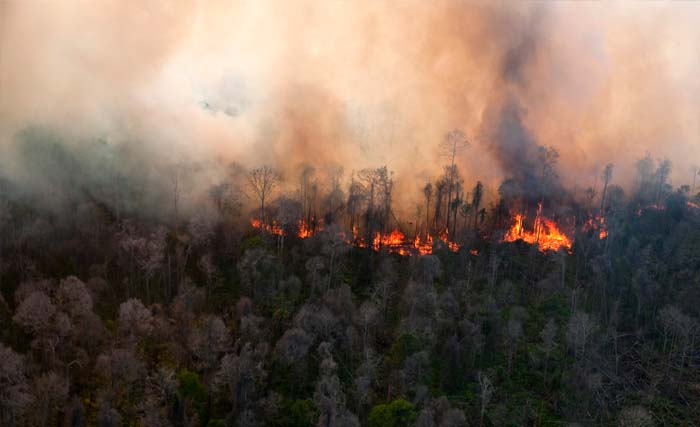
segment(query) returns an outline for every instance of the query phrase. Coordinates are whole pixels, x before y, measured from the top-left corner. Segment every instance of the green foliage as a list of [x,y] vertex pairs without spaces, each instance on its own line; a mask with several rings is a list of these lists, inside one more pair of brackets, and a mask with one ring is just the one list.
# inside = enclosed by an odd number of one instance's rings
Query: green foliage
[[276,418],[268,421],[270,426],[279,427],[312,427],[316,418],[318,417],[317,409],[314,403],[311,399],[300,399],[292,400],[286,399],[282,404],[279,412]]
[[369,426],[374,427],[402,427],[409,426],[411,422],[415,420],[417,415],[413,404],[403,399],[397,399],[388,404],[381,404],[372,408],[368,418]]
[[206,389],[200,380],[199,375],[186,369],[182,369],[177,376],[179,383],[179,388],[178,390],[182,397],[191,399],[194,401],[203,401],[207,399]]
[[243,240],[241,244],[241,254],[248,250],[260,247],[265,248],[265,243],[259,235],[254,235],[256,236],[249,237]]
[[200,421],[205,422],[208,417],[206,412],[208,396],[205,386],[201,382],[199,375],[186,369],[183,369],[177,373],[177,378],[179,383],[178,392],[182,398],[190,401],[199,415]]
[[396,339],[388,351],[386,357],[386,361],[389,366],[399,367],[407,357],[416,352],[421,350],[422,346],[418,338],[411,334],[403,333]]

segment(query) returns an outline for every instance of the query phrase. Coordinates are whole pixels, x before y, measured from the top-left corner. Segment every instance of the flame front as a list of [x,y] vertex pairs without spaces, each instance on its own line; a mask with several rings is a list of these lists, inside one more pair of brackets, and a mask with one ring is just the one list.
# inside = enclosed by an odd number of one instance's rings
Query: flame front
[[503,240],[507,242],[513,242],[521,239],[527,243],[537,245],[540,251],[557,250],[563,247],[569,252],[572,246],[572,242],[570,238],[560,230],[555,222],[547,218],[542,217],[541,212],[541,205],[539,205],[532,231],[526,230],[523,225],[524,216],[521,214],[516,214],[514,218],[514,223],[506,234]]
[[[433,251],[433,238],[429,233],[424,240],[418,234],[411,240],[402,232],[397,228],[387,233],[375,232],[369,246],[361,236],[355,225],[352,230],[352,239],[348,239],[346,243],[362,248],[371,247],[374,251],[386,250],[392,253],[397,253],[403,255],[412,255],[417,254],[422,255],[431,254]],[[322,224],[318,224],[314,227],[310,226],[304,219],[297,222],[297,237],[304,239],[311,237],[323,230]],[[271,224],[263,224],[260,219],[255,218],[250,220],[251,227],[279,236],[284,235],[284,229],[274,222]],[[450,240],[448,230],[438,233],[438,237],[447,247],[451,252],[457,252],[460,248],[459,244]]]

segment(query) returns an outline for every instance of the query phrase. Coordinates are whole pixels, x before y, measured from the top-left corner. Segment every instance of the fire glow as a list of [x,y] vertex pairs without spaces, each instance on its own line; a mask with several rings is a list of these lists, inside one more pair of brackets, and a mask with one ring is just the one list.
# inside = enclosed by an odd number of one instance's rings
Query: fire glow
[[530,244],[537,245],[540,251],[556,251],[563,247],[570,252],[572,247],[572,241],[566,234],[560,231],[556,223],[548,218],[544,218],[541,214],[541,204],[538,208],[532,231],[526,230],[523,225],[524,215],[520,214],[516,214],[514,218],[514,223],[505,235],[503,241],[510,242],[521,240]]
[[597,233],[599,239],[602,240],[608,236],[607,226],[605,221],[605,217],[597,215],[591,217],[584,223],[583,227],[583,231],[586,232],[592,230]]
[[[413,239],[408,238],[403,232],[396,228],[390,232],[385,233],[375,232],[370,245],[369,246],[359,234],[357,228],[353,228],[352,239],[346,239],[346,242],[351,245],[362,248],[371,247],[375,252],[383,249],[393,253],[397,253],[404,256],[416,255],[424,255],[433,253],[434,238],[429,233],[426,238],[422,238],[418,235]],[[250,224],[254,228],[273,235],[282,236],[285,234],[284,228],[279,225],[275,222],[271,224],[263,224],[260,219],[255,218],[250,220]],[[321,223],[315,227],[311,227],[305,221],[301,220],[297,222],[297,237],[303,239],[310,238],[324,229]],[[437,241],[442,242],[451,252],[458,252],[460,248],[459,244],[450,240],[448,230],[438,233]],[[469,252],[473,254],[479,254],[473,250]],[[345,233],[340,233],[345,237]]]

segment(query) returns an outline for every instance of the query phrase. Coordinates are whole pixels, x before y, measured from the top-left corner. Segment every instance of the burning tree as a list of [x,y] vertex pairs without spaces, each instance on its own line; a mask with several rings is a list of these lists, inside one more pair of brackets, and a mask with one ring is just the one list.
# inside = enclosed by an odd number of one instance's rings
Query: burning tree
[[247,177],[249,185],[259,200],[260,202],[260,210],[261,228],[265,223],[265,202],[266,200],[274,190],[280,179],[279,175],[275,170],[268,166],[262,166],[249,172]]

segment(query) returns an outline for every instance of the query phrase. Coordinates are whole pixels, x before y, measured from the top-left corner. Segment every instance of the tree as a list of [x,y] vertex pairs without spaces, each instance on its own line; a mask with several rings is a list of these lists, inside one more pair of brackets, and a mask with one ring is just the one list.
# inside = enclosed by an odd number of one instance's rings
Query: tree
[[267,374],[263,367],[264,359],[268,351],[268,346],[264,343],[254,346],[250,343],[244,343],[237,352],[226,354],[222,359],[218,370],[215,375],[214,383],[217,391],[225,394],[232,405],[234,414],[247,409],[254,399],[256,392],[265,379]]
[[21,425],[21,417],[25,409],[32,402],[32,397],[29,393],[29,388],[25,374],[23,358],[10,348],[1,343],[0,345],[0,424],[8,426]]
[[649,190],[650,184],[652,184],[653,176],[654,161],[649,152],[647,152],[644,157],[640,159],[635,163],[635,167],[637,172],[636,181],[637,186],[642,196],[644,196],[644,192]]
[[369,359],[369,352],[370,348],[369,344],[370,338],[374,333],[369,332],[378,324],[380,319],[378,310],[375,304],[370,301],[364,301],[356,313],[355,322],[359,329],[362,337],[362,347],[365,360]]
[[81,280],[74,276],[70,276],[60,282],[59,288],[56,294],[57,305],[64,311],[69,314],[72,319],[75,319],[86,316],[92,313],[93,303],[92,298],[86,286]]
[[585,356],[587,345],[591,336],[596,329],[596,325],[594,321],[587,313],[578,311],[574,313],[569,320],[566,337],[569,344],[574,353],[576,360],[581,361]]
[[467,425],[465,416],[462,410],[455,408],[451,408],[444,413],[442,417],[440,422],[439,427],[466,427]]
[[54,372],[49,372],[39,376],[34,381],[33,392],[34,396],[33,411],[33,417],[36,421],[36,425],[46,426],[52,418],[54,419],[58,412],[62,410],[66,399],[68,396],[69,384],[66,378]]
[[337,365],[332,356],[331,351],[331,346],[328,342],[324,342],[319,345],[318,352],[321,360],[320,365],[320,376],[315,388],[314,395],[314,400],[319,411],[319,418],[317,424],[320,427],[343,426],[359,426],[356,416],[348,411],[345,406],[345,397],[337,373]]
[[487,375],[479,371],[477,378],[479,384],[480,394],[480,417],[479,426],[483,425],[484,415],[485,417],[486,410],[492,398],[495,391],[491,381]]
[[432,183],[428,182],[423,189],[423,193],[426,200],[426,220],[425,227],[426,227],[425,231],[426,235],[430,234],[430,221],[429,223],[430,215],[430,204],[433,193],[433,188]]
[[209,191],[209,196],[215,207],[219,215],[225,220],[239,215],[241,206],[240,194],[240,188],[228,182],[222,182],[211,187]]
[[306,165],[302,169],[300,176],[299,196],[302,207],[301,217],[307,224],[311,224],[312,220],[315,216],[315,212],[316,198],[318,190],[318,186],[315,177],[315,169],[311,166]]
[[34,291],[22,302],[15,313],[14,320],[29,333],[38,334],[49,327],[53,317],[57,314],[57,309],[46,294],[40,291]]
[[145,367],[144,363],[137,357],[133,350],[127,349],[112,349],[98,356],[95,369],[107,380],[107,384],[110,390],[117,393],[123,393],[128,400],[135,383],[142,377]]
[[604,184],[601,197],[601,201],[600,214],[603,215],[605,211],[605,205],[608,186],[613,174],[613,163],[609,163],[605,166],[602,177]]
[[541,194],[540,201],[543,202],[545,197],[549,190],[550,183],[558,178],[556,166],[557,166],[559,155],[558,151],[553,147],[548,147],[540,146],[538,149],[538,159],[542,167],[540,186],[541,186]]
[[179,218],[180,203],[183,193],[188,190],[187,186],[188,182],[184,179],[189,176],[194,170],[193,166],[184,162],[178,162],[168,167],[168,175],[170,183],[170,188],[172,201],[173,215],[173,220],[176,222]]
[[214,315],[208,315],[201,319],[197,328],[193,330],[189,337],[188,343],[190,348],[206,370],[211,370],[219,359],[220,354],[224,353],[230,347],[230,339],[229,332],[221,318]]
[[387,231],[391,210],[391,199],[393,187],[393,172],[388,170],[386,166],[377,168],[363,169],[358,174],[358,178],[361,184],[362,191],[365,195],[364,198],[367,202],[365,213],[365,241],[371,242],[376,231],[383,233]]
[[655,203],[659,206],[662,193],[664,192],[667,184],[667,180],[670,174],[671,170],[671,162],[667,159],[663,159],[665,160],[660,161],[654,175],[655,179],[655,184],[656,188],[655,193]]
[[197,265],[200,270],[204,275],[206,280],[207,296],[208,300],[211,296],[211,292],[212,284],[215,278],[218,273],[218,269],[214,263],[211,254],[207,253],[200,258]]
[[[452,200],[452,193],[454,189],[455,179],[457,174],[455,164],[456,155],[469,148],[470,144],[467,140],[464,132],[458,129],[454,129],[445,135],[440,146],[442,153],[450,158],[450,163],[447,176],[447,195],[448,207]],[[450,226],[450,216],[448,211],[446,226],[448,230]]]
[[44,357],[48,357],[48,361],[52,362],[58,346],[63,338],[67,338],[71,333],[73,329],[73,325],[69,317],[63,312],[57,309],[48,296],[42,291],[33,291],[19,306],[13,318],[13,320],[27,332],[33,335],[32,347],[38,350],[41,350]]
[[506,333],[506,347],[508,363],[508,375],[511,375],[513,364],[517,354],[517,349],[518,343],[523,334],[522,321],[521,323],[520,319],[512,318],[507,322]]
[[619,421],[620,427],[652,427],[656,425],[653,414],[650,413],[647,409],[642,406],[637,405],[625,408],[620,412]]
[[556,325],[553,319],[549,319],[543,329],[540,333],[541,344],[544,354],[544,379],[545,383],[547,382],[548,368],[550,358],[551,354],[554,349],[556,345]]
[[249,185],[259,200],[260,201],[261,229],[266,224],[265,207],[265,202],[273,191],[279,182],[280,178],[275,170],[268,166],[261,166],[250,171],[247,176]]
[[143,337],[149,334],[153,327],[153,318],[151,312],[138,299],[132,298],[123,303],[119,307],[119,311],[118,318],[119,328],[131,338],[138,337]]
[[477,230],[477,218],[479,210],[480,205],[483,197],[483,184],[478,180],[473,190],[471,206],[473,213],[474,222],[473,226],[475,231]]
[[310,347],[313,342],[313,338],[305,331],[299,328],[291,328],[286,331],[278,341],[275,347],[275,353],[285,362],[291,365],[301,365],[302,361],[307,355]]
[[368,421],[370,427],[402,427],[411,425],[417,416],[414,405],[403,399],[397,399],[388,404],[381,404],[374,407],[369,414]]

